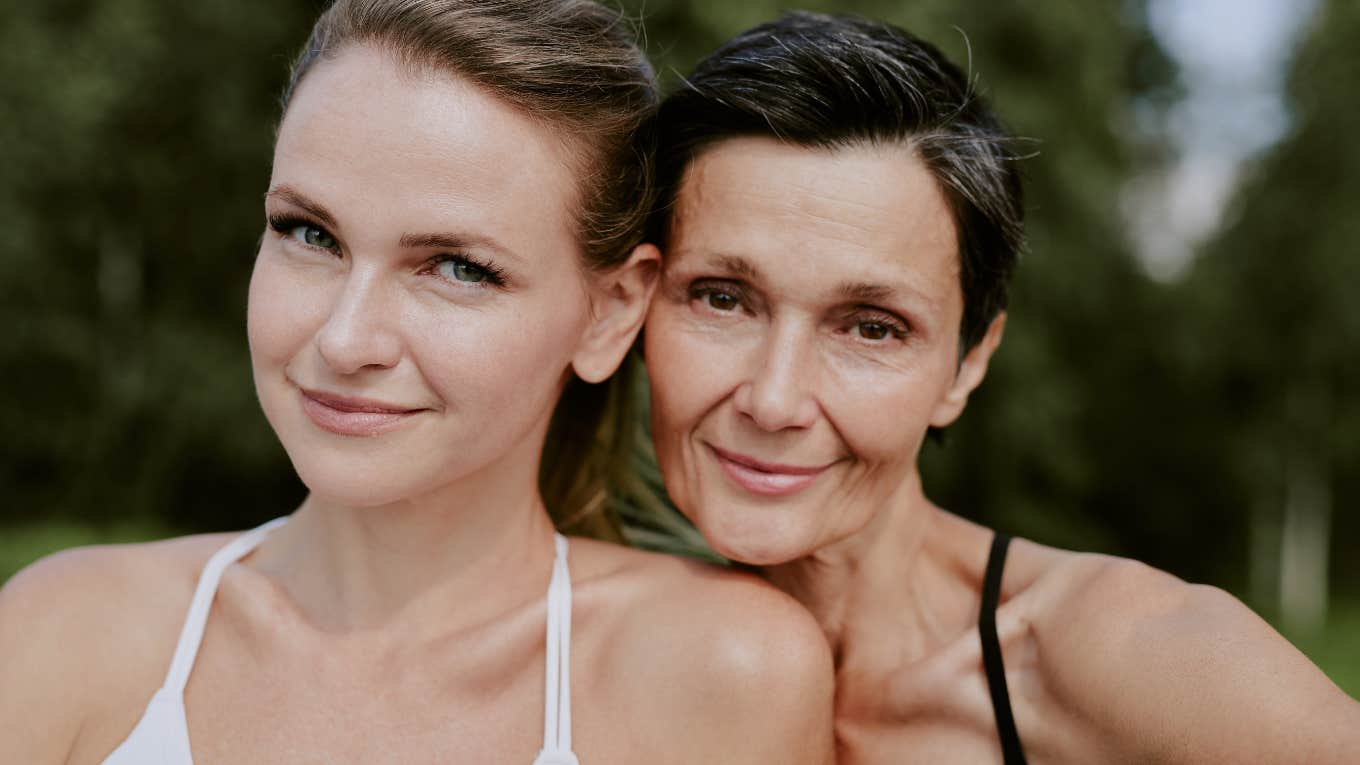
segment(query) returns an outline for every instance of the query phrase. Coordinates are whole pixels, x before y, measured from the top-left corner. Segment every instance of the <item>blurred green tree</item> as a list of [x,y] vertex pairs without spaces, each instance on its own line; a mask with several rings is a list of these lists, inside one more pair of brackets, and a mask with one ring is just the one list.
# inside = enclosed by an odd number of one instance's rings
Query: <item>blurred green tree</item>
[[[1347,259],[1356,160],[1347,143],[1345,43],[1355,38],[1355,10],[1333,1],[1294,79],[1301,127],[1242,197],[1240,222],[1180,286],[1149,281],[1132,254],[1119,204],[1128,179],[1161,161],[1167,149],[1135,129],[1137,107],[1174,97],[1176,73],[1146,30],[1143,2],[999,4],[985,0],[813,0],[801,7],[883,18],[932,40],[969,69],[1019,135],[1035,138],[1028,176],[1031,248],[1019,271],[1006,340],[988,381],[942,447],[927,447],[926,487],[941,503],[966,515],[1052,544],[1135,556],[1184,576],[1241,590],[1246,580],[1250,507],[1268,519],[1285,503],[1287,454],[1321,472],[1314,482],[1339,503],[1357,492],[1356,367],[1345,351],[1355,345],[1357,316],[1344,300],[1356,266]],[[243,327],[246,283],[257,238],[277,105],[289,62],[322,4],[319,0],[54,0],[0,5],[0,299],[4,441],[2,524],[46,516],[101,523],[134,517],[185,530],[241,527],[291,508],[302,492],[254,401]],[[624,7],[643,18],[663,85],[671,88],[699,57],[733,34],[783,10],[774,0],[624,0]]]
[[1324,621],[1330,580],[1355,583],[1360,572],[1356,544],[1360,526],[1351,514],[1334,512],[1360,499],[1360,305],[1354,294],[1360,283],[1360,221],[1353,210],[1360,195],[1360,149],[1352,139],[1360,129],[1360,113],[1348,91],[1360,72],[1353,48],[1360,35],[1360,6],[1334,0],[1323,4],[1296,57],[1288,84],[1294,122],[1293,132],[1256,165],[1239,194],[1228,226],[1202,257],[1180,292],[1180,299],[1198,309],[1196,353],[1210,372],[1206,392],[1224,461],[1230,464],[1242,515],[1253,519],[1253,590],[1258,604],[1278,613],[1298,632],[1315,631]]
[[102,522],[125,517],[160,517],[185,527],[236,527],[268,514],[299,491],[254,402],[243,333],[244,295],[255,240],[262,228],[260,198],[266,184],[276,104],[291,53],[300,43],[316,10],[312,3],[267,1],[61,0],[0,5],[0,142],[6,154],[0,178],[0,318],[7,330],[0,337],[4,406],[0,427],[10,448],[1,468],[6,495],[4,518],[70,516]]

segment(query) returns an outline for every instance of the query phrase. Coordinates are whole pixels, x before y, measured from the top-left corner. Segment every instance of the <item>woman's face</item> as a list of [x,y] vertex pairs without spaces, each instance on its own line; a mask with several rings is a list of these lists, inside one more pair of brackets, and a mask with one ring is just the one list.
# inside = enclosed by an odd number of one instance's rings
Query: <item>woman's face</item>
[[531,466],[566,372],[588,326],[589,302],[570,213],[576,192],[567,149],[544,127],[455,76],[404,68],[378,50],[358,45],[318,64],[301,83],[279,131],[265,211],[268,222],[251,280],[248,320],[255,383],[262,407],[303,481],[314,493],[357,506],[384,504],[433,490],[504,463],[507,455],[524,454]]
[[954,223],[946,199],[922,162],[903,145],[867,145],[825,150],[795,147],[766,138],[740,138],[708,148],[691,164],[679,193],[658,294],[646,322],[645,349],[653,396],[653,429],[659,462],[671,497],[719,553],[758,566],[787,562],[850,535],[914,486],[916,455],[929,425],[944,426],[957,416],[983,369],[999,330],[960,366],[958,340],[963,307]]

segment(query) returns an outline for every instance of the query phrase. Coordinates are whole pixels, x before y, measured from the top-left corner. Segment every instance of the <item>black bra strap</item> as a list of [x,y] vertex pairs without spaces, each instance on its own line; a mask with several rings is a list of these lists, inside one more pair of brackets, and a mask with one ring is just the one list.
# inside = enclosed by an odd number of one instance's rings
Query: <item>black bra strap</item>
[[1005,765],[1025,765],[1025,759],[1012,712],[1004,669],[1002,654],[996,630],[995,614],[999,599],[1006,555],[1011,537],[998,532],[994,537],[985,573],[978,626],[981,642],[983,663],[993,707]]

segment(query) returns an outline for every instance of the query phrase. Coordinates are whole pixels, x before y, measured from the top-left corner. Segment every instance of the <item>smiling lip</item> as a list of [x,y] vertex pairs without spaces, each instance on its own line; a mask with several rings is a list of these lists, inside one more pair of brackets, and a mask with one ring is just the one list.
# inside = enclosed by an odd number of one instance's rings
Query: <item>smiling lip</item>
[[372,400],[340,396],[319,391],[300,388],[302,410],[318,427],[336,434],[354,436],[373,436],[390,430],[402,424],[425,409],[406,407]]
[[726,474],[737,484],[751,493],[772,497],[788,496],[809,487],[829,465],[818,467],[802,467],[770,463],[723,450],[707,443]]

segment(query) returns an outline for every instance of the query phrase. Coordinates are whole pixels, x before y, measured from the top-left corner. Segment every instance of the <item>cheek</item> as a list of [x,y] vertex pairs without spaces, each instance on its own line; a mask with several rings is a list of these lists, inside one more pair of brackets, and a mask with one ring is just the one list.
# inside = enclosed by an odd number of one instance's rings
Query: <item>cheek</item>
[[516,300],[512,296],[480,309],[456,308],[430,312],[419,305],[404,313],[404,332],[408,348],[423,380],[441,400],[468,416],[492,423],[518,422],[550,403],[584,331],[585,298],[548,301],[528,299]]
[[262,252],[256,259],[249,287],[247,313],[247,332],[252,361],[257,373],[266,368],[283,365],[305,344],[324,320],[328,301],[328,285],[313,279],[300,279],[295,271],[281,264],[267,252]]
[[697,466],[691,464],[694,454],[685,446],[704,417],[722,397],[724,383],[720,377],[727,360],[722,348],[713,342],[713,338],[692,332],[675,314],[676,307],[662,304],[659,298],[649,314],[643,337],[643,353],[650,385],[651,430],[656,459],[670,499],[694,521],[691,493],[698,488],[692,484],[699,479],[693,472]]
[[722,342],[723,338],[710,332],[696,331],[675,314],[676,308],[665,307],[653,310],[649,317],[644,336],[644,356],[651,385],[654,437],[660,442],[681,438],[698,424],[703,415],[717,404],[731,387],[730,375],[735,361],[732,349]]
[[937,406],[952,379],[952,369],[931,355],[892,365],[846,364],[835,366],[822,400],[827,415],[856,457],[868,465],[911,465]]

